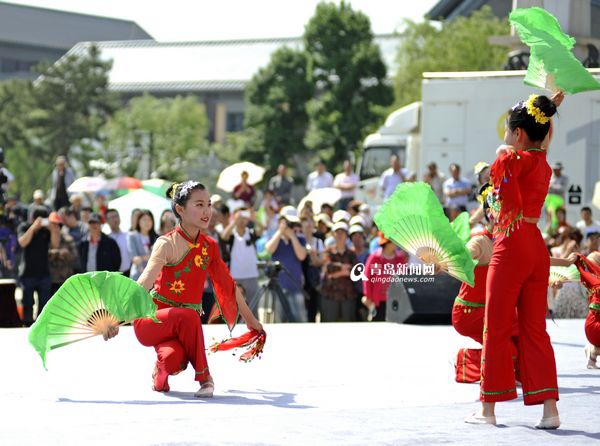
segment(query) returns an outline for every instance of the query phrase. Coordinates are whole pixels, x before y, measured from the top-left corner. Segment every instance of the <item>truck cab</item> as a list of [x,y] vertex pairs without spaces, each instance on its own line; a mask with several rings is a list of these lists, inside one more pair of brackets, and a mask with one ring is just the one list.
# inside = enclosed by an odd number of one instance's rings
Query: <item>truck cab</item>
[[383,125],[377,132],[367,136],[363,144],[363,154],[357,167],[357,174],[360,180],[356,198],[369,204],[374,211],[383,203],[383,193],[379,186],[380,177],[390,166],[390,157],[394,154],[398,155],[403,167],[407,167],[412,174],[417,172],[420,141],[420,126],[421,102],[415,102],[399,109],[390,114]]

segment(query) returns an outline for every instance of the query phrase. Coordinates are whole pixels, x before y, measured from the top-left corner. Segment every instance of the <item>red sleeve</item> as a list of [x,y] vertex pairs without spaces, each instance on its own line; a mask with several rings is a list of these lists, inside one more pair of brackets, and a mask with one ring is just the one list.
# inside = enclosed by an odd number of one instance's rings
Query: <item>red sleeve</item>
[[[239,311],[235,296],[236,286],[227,266],[223,261],[221,257],[216,242],[212,239],[208,237],[204,238],[208,240],[210,257],[208,266],[208,270],[215,292],[215,300],[220,314],[225,321],[230,331],[233,330],[239,316]],[[217,316],[211,314],[211,320]]]
[[496,231],[508,234],[512,230],[513,230],[523,216],[523,207],[519,184],[517,180],[523,166],[527,161],[528,157],[524,156],[523,152],[515,150],[511,150],[499,156],[494,162],[491,167],[490,177],[494,188],[493,193],[487,198],[491,209],[496,218]]

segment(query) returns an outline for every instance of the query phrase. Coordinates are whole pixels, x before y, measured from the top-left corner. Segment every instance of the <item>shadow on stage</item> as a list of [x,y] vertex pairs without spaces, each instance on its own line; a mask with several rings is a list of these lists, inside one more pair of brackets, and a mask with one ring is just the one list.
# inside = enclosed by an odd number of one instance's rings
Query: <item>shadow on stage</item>
[[[312,406],[297,404],[295,401],[296,394],[290,393],[259,390],[251,392],[231,390],[226,392],[226,394],[215,394],[213,398],[209,399],[195,398],[192,392],[171,391],[162,395],[167,398],[172,399],[163,401],[155,400],[78,400],[67,398],[59,398],[57,401],[61,403],[94,404],[156,405],[206,404],[271,406],[275,407],[291,409],[308,409],[315,408]],[[251,396],[260,396],[260,398],[254,398]]]

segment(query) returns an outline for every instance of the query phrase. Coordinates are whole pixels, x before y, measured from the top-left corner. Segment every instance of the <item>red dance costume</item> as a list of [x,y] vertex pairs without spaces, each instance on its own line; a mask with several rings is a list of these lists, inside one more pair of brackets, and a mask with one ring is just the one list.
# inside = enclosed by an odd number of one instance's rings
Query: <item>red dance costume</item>
[[205,381],[210,375],[206,357],[203,334],[200,317],[202,311],[201,302],[207,272],[210,276],[215,290],[217,306],[231,331],[238,318],[238,310],[235,294],[235,283],[220,256],[217,243],[200,232],[194,242],[180,226],[157,240],[153,249],[152,257],[144,273],[138,281],[148,289],[155,276],[154,287],[151,294],[158,307],[156,317],[162,323],[157,323],[149,319],[139,319],[134,322],[135,334],[142,345],[154,347],[157,353],[156,373],[162,378],[155,379],[155,390],[169,390],[165,380],[170,375],[178,373],[187,367],[189,361],[195,371],[195,381]]
[[585,322],[585,332],[589,343],[600,349],[600,267],[583,256],[578,254],[578,258],[575,264],[580,272],[581,276],[581,281],[589,292],[589,312]]
[[[476,266],[475,272],[474,288],[465,283],[462,284],[453,306],[452,319],[452,325],[460,335],[471,338],[478,343],[483,344],[483,336],[486,294],[486,282],[489,265]],[[456,362],[456,382],[472,383],[480,381],[481,371],[481,363],[482,349],[462,348],[458,351]],[[511,348],[513,359],[517,357],[516,337],[518,333],[518,326],[515,318],[513,324],[512,342]],[[485,228],[484,231],[471,236],[484,236],[492,239],[492,234]]]
[[536,224],[525,222],[523,218],[538,219],[548,191],[551,172],[544,150],[535,148],[522,151],[512,150],[500,156],[491,167],[491,177],[494,187],[494,195],[488,198],[492,211],[497,215],[493,253],[488,272],[481,387],[480,399],[484,402],[496,402],[509,400],[517,398],[514,367],[511,355],[511,338],[514,316],[517,308],[519,331],[519,365],[525,405],[541,404],[546,399],[558,399],[558,390],[555,359],[549,336],[546,331],[547,293],[550,261],[544,241]]

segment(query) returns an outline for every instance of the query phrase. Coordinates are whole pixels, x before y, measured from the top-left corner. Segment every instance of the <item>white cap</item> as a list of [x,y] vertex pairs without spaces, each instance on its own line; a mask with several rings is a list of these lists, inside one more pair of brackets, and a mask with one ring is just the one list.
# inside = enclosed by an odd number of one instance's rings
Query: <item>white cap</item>
[[218,194],[213,194],[210,198],[211,203],[222,202],[222,197]]
[[279,214],[282,218],[283,217],[290,222],[295,223],[299,223],[300,221],[296,208],[288,205],[289,206],[284,206],[281,210]]
[[342,221],[348,222],[350,220],[351,216],[347,211],[341,210],[337,210],[339,211],[334,212],[332,220],[335,223]]
[[335,223],[332,228],[333,233],[334,232],[341,229],[348,233],[348,226],[345,222],[341,221],[336,223]]
[[324,213],[320,213],[314,217],[315,223],[323,222],[326,226],[331,227],[332,225],[331,219],[330,218],[328,214]]
[[358,225],[363,227],[364,229],[366,226],[366,222],[362,215],[356,215],[350,219],[349,224],[351,226]]
[[43,191],[39,189],[37,190],[35,190],[33,194],[33,199],[44,199],[45,196]]
[[364,234],[365,232],[364,228],[362,226],[358,225],[352,225],[349,230],[349,235],[353,235],[355,233],[360,233]]

